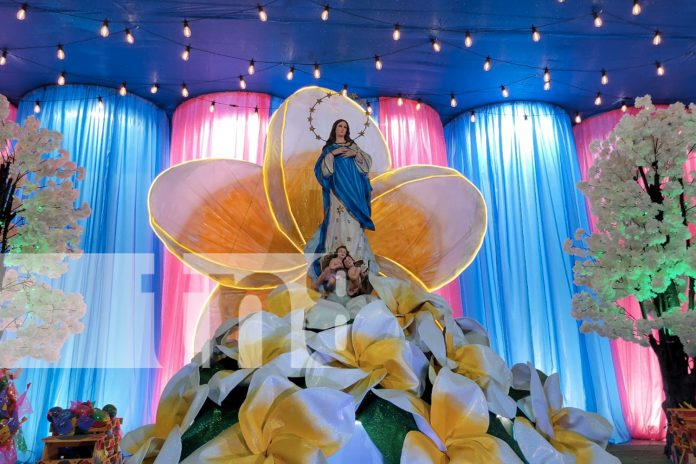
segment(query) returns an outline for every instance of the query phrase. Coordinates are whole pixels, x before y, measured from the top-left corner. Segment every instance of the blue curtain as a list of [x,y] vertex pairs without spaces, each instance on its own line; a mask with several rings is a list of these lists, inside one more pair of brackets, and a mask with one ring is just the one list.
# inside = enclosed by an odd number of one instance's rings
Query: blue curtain
[[[164,168],[168,158],[170,128],[166,114],[151,103],[134,96],[121,97],[112,89],[90,86],[64,86],[37,90],[25,96],[19,106],[18,122],[33,114],[34,101],[40,101],[41,111],[37,116],[42,126],[63,133],[62,146],[70,152],[71,158],[86,169],[85,180],[77,184],[80,191],[78,203],[88,202],[92,210],[91,216],[85,221],[82,245],[85,253],[55,285],[66,291],[82,293],[87,306],[83,332],[73,337],[63,348],[60,361],[54,364],[30,361],[17,383],[20,388],[31,381],[28,397],[34,410],[24,428],[28,446],[32,449],[34,458],[38,458],[42,449],[41,438],[48,435],[47,410],[53,406],[68,407],[74,400],[93,401],[99,408],[110,402],[117,407],[126,431],[142,424],[149,420],[151,383],[157,363],[155,350],[158,344],[162,247],[150,229],[147,208],[148,190],[156,175]],[[97,104],[100,96],[104,107]]]
[[449,164],[468,178],[481,190],[488,207],[488,232],[477,258],[460,277],[464,314],[480,321],[489,331],[492,348],[510,364],[530,361],[546,373],[559,372],[566,404],[600,413],[614,424],[613,441],[627,441],[629,437],[622,415],[609,343],[605,338],[579,333],[579,323],[571,316],[571,298],[579,289],[574,285],[572,270],[574,259],[562,251],[563,240],[572,236],[578,227],[589,228],[583,197],[576,187],[580,177],[570,119],[564,110],[548,104],[515,102],[476,109],[476,123],[471,123],[468,112],[445,125],[445,132]]

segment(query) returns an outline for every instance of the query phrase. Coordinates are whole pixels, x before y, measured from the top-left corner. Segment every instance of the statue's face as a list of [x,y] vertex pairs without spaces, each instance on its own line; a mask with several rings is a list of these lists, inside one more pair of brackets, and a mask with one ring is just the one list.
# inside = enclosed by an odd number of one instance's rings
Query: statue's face
[[336,270],[342,267],[342,260],[339,258],[335,258],[331,260],[329,265],[332,270]]
[[339,248],[336,253],[337,253],[337,255],[342,261],[347,255],[347,250],[344,248]]
[[346,122],[344,121],[340,121],[336,127],[336,136],[341,138],[345,137],[346,134],[348,130],[348,126]]
[[354,266],[354,262],[352,258],[350,256],[346,256],[343,262],[344,267],[348,269],[353,267]]

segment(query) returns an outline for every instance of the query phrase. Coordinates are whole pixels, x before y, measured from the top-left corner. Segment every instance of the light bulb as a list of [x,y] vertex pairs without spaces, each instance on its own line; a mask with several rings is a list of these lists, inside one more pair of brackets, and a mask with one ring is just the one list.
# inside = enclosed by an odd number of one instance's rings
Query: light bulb
[[248,73],[249,75],[253,75],[255,72],[255,61],[252,59],[249,64],[248,69]]
[[247,85],[245,81],[243,76],[241,74],[239,77],[239,85],[242,90],[246,89]]
[[192,31],[187,20],[184,20],[183,23],[183,28],[182,32],[185,37],[190,38],[192,35]]
[[652,40],[653,45],[658,45],[660,44],[662,40],[661,35],[659,30],[656,30],[654,36]]
[[398,41],[400,39],[401,35],[400,29],[400,25],[398,23],[396,24],[395,24],[392,36],[394,41]]
[[609,81],[608,78],[608,76],[605,70],[603,68],[601,72],[601,77],[600,81],[602,85],[607,85]]
[[34,107],[33,112],[39,114],[41,110],[40,102],[37,100],[35,103]]
[[603,25],[603,21],[601,17],[598,12],[593,12],[593,22],[595,27],[598,28],[602,26]]
[[599,92],[598,92],[594,100],[594,104],[597,106],[601,105],[602,103],[601,93]]
[[185,83],[182,83],[181,93],[184,98],[188,98],[189,96],[189,92]]
[[433,49],[436,53],[441,51],[441,45],[439,41],[435,38],[431,38],[431,42],[432,46]]
[[539,32],[535,26],[532,26],[531,30],[532,34],[532,40],[535,42],[539,42],[541,37]]
[[582,120],[579,112],[576,112],[575,119],[574,119],[577,124],[581,123]]
[[635,16],[639,15],[641,13],[642,9],[640,5],[639,0],[635,0],[633,1],[632,14]]
[[383,67],[382,61],[381,60],[379,56],[375,56],[375,67],[377,70],[381,70]]
[[628,111],[627,110],[627,106],[625,102],[623,102],[621,107],[621,111],[624,112]]
[[188,61],[190,57],[191,47],[190,45],[187,45],[181,55],[182,60],[187,61]]
[[372,114],[373,110],[372,109],[371,104],[369,101],[367,104],[367,112],[368,114]]
[[483,67],[484,72],[485,71],[489,71],[491,68],[491,59],[488,55],[488,57],[486,57]]
[[98,96],[97,101],[97,105],[100,110],[104,108],[104,105],[103,100],[101,96]]
[[323,21],[327,21],[329,18],[329,6],[327,5],[326,4],[321,14],[321,18]]
[[151,86],[150,90],[151,94],[156,94],[158,92],[160,85],[156,83],[155,83]]
[[258,10],[259,19],[263,22],[266,22],[268,18],[267,14],[263,6],[259,5],[258,6],[257,8]]
[[1,54],[0,55],[0,65],[6,65],[7,61],[7,50],[5,49],[3,49]]
[[316,63],[315,62],[314,68],[313,75],[315,79],[319,79],[321,76],[319,65]]
[[209,106],[209,112],[211,113],[215,112],[215,101],[212,101]]
[[656,72],[658,76],[664,76],[665,72],[665,70],[663,66],[660,62],[656,62]]
[[450,102],[450,106],[453,108],[457,106],[457,101],[454,94],[451,94]]
[[290,67],[287,73],[286,74],[286,79],[289,81],[293,79],[294,77],[294,67]]
[[544,67],[544,73],[543,78],[544,82],[549,82],[551,79],[550,72],[547,66],[545,69]]
[[135,39],[130,30],[129,29],[125,29],[125,38],[128,44],[134,44],[135,40]]
[[403,106],[403,99],[401,95],[399,95],[397,99],[397,105],[399,106]]
[[57,80],[57,84],[60,86],[61,86],[65,85],[66,81],[65,72],[61,72]]
[[343,88],[341,92],[342,95],[346,97],[348,96],[348,88],[347,84],[344,84]]
[[62,45],[60,44],[57,45],[57,50],[56,55],[59,60],[64,60],[66,57],[66,55]]
[[467,31],[466,30],[464,43],[467,48],[471,47],[473,44],[473,40],[469,31]]
[[105,19],[102,24],[102,25],[100,29],[100,35],[105,38],[109,36],[110,33],[109,28],[109,21],[106,19]]
[[16,14],[16,18],[21,21],[25,20],[27,16],[27,9],[28,5],[26,3],[21,5]]
[[126,96],[127,92],[126,82],[123,82],[119,90],[119,95],[124,96]]
[[509,96],[509,92],[505,86],[503,85],[501,85],[501,93],[504,98],[508,98]]
[[421,99],[418,99],[417,102],[416,106],[416,110],[419,111],[421,109],[421,105],[422,105]]
[[546,91],[550,90],[551,86],[551,81],[549,80],[544,82],[543,89]]
[[476,122],[476,118],[475,111],[471,111],[470,117],[470,121],[471,123],[475,123]]

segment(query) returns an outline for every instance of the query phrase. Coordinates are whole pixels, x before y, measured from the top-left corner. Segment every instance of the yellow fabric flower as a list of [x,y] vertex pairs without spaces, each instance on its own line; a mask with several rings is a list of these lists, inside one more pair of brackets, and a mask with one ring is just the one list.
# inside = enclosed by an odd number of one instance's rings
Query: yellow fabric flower
[[401,463],[437,464],[458,463],[484,464],[495,463],[517,464],[522,462],[510,447],[503,441],[486,433],[489,425],[489,417],[487,401],[480,388],[470,379],[443,368],[438,374],[433,386],[430,406],[419,398],[401,391],[375,389],[374,393],[404,410],[413,414],[419,430],[407,433],[401,455]]
[[226,430],[186,459],[184,463],[215,464],[240,463],[259,464],[324,463],[326,457],[332,455],[350,440],[355,426],[354,406],[352,397],[336,390],[324,388],[301,389],[285,378],[260,371],[252,380],[247,397],[239,412],[239,422]]

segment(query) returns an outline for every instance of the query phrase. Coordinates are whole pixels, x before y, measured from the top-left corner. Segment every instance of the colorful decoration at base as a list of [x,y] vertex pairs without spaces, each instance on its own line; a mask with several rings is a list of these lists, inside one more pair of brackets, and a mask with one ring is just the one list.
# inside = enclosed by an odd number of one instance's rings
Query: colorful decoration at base
[[[449,307],[438,297],[393,279],[376,283],[382,294],[356,297],[348,314],[356,314],[348,321],[342,313],[329,328],[316,329],[313,311],[327,312],[319,318],[326,325],[331,308],[320,302],[301,309],[292,309],[283,318],[264,310],[224,322],[199,355],[170,381],[158,410],[157,422],[130,433],[123,440],[133,454],[128,463],[168,463],[281,462],[332,463],[355,462],[356,456],[380,456],[364,462],[404,463],[493,462],[516,463],[616,463],[620,462],[604,450],[611,431],[609,423],[598,415],[563,406],[557,375],[541,377],[532,367],[520,364],[511,369],[488,347],[486,333],[474,320],[453,318]],[[406,328],[401,308],[410,316]]]
[[14,382],[14,374],[8,369],[0,368],[0,464],[14,464],[17,460],[17,450],[22,451],[27,451],[27,447],[22,434],[21,426],[26,420],[25,415],[32,412],[26,397],[27,392],[18,395]]
[[671,459],[674,464],[692,464],[696,463],[696,408],[691,407],[675,408],[669,410],[670,423],[668,425],[669,433],[674,439],[671,452]]

